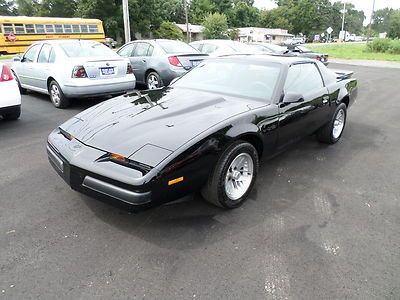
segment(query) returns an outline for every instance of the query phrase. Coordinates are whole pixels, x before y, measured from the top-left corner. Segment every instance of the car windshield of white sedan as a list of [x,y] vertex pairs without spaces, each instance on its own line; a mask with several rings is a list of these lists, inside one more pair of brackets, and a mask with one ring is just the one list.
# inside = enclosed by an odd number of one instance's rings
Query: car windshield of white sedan
[[195,68],[173,84],[174,87],[180,87],[224,94],[229,94],[235,96],[252,98],[269,102],[271,100],[281,69],[279,64],[260,64],[245,62],[219,61],[209,61]]
[[96,42],[84,41],[70,41],[72,42],[60,43],[60,46],[64,51],[68,57],[93,57],[112,56],[110,57],[119,56],[117,54],[106,46],[102,44]]
[[163,40],[161,41],[157,41],[158,45],[168,54],[179,53],[194,53],[198,52],[197,50],[185,43],[184,42],[167,40]]

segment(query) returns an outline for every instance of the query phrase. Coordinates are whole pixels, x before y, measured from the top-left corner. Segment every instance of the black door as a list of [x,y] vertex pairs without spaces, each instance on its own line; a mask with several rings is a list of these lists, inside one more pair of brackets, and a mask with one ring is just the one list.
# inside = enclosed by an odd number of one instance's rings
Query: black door
[[279,105],[279,128],[278,147],[281,148],[291,143],[296,141],[305,136],[313,133],[325,122],[321,121],[329,117],[330,109],[330,104],[328,91],[324,84],[320,73],[315,63],[301,63],[290,65],[284,87],[284,93],[302,94],[302,102],[284,104],[283,99]]

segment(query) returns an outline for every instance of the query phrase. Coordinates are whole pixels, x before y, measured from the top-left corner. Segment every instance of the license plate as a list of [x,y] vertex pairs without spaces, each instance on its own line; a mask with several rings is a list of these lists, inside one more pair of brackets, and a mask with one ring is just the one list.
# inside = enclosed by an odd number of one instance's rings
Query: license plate
[[192,67],[194,67],[198,66],[201,62],[201,60],[197,60],[195,61],[191,61],[192,63]]
[[108,67],[106,68],[100,68],[101,72],[101,75],[107,76],[112,75],[116,74],[115,73],[114,67]]

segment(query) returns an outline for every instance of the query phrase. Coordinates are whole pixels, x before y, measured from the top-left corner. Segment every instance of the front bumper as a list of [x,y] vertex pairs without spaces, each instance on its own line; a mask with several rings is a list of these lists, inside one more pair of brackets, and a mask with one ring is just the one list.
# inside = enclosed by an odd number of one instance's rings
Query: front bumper
[[106,177],[75,166],[70,164],[67,160],[55,147],[48,143],[47,148],[47,153],[49,161],[52,166],[57,172],[71,187],[73,189],[93,197],[108,200],[122,202],[129,205],[138,206],[149,204],[152,200],[151,193],[150,191],[139,191],[134,187],[128,185]]

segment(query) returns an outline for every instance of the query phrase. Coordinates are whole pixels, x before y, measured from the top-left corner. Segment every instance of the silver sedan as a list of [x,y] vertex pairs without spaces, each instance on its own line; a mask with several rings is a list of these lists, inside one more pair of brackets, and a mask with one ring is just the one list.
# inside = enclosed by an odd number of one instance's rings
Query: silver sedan
[[121,57],[101,43],[92,41],[78,40],[51,40],[34,43],[21,57],[14,58],[14,62],[12,70],[17,80],[21,93],[25,93],[27,89],[46,94],[49,94],[54,105],[58,108],[63,108],[68,106],[70,102],[70,98],[78,98],[107,95],[120,94],[134,89],[136,84],[136,79],[133,73],[133,69],[128,59]]

